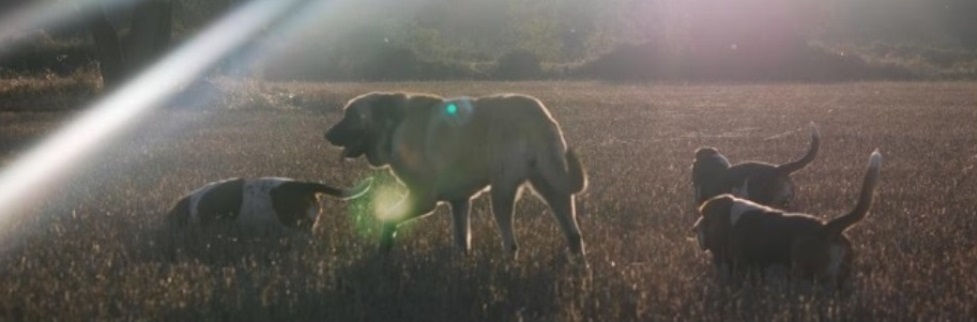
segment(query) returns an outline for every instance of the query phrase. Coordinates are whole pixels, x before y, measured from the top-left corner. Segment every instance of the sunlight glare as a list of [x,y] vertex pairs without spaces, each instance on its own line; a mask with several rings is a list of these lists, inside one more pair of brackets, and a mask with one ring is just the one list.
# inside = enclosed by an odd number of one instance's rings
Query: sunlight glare
[[406,215],[406,211],[410,208],[409,203],[406,197],[406,192],[404,188],[396,182],[391,182],[377,186],[374,193],[372,205],[373,214],[379,221],[397,221]]
[[179,86],[192,80],[207,68],[234,49],[244,43],[274,20],[287,13],[290,8],[302,0],[257,0],[244,5],[213,24],[190,41],[167,56],[134,79],[92,106],[70,124],[12,162],[0,174],[0,226],[4,226],[10,219],[18,202],[30,201],[28,192],[38,187],[43,182],[63,173],[69,165],[128,124],[133,124],[136,118],[176,91]]

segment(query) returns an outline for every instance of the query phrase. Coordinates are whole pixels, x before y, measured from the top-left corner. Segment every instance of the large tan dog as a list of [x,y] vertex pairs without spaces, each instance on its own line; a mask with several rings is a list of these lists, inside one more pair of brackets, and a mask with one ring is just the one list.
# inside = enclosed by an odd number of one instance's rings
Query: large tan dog
[[584,247],[576,219],[574,194],[583,191],[586,185],[584,169],[573,150],[568,148],[558,124],[539,100],[526,95],[504,94],[473,98],[446,99],[435,95],[388,92],[373,92],[353,98],[345,105],[343,119],[326,132],[325,137],[331,144],[344,148],[342,157],[355,158],[365,155],[372,167],[389,167],[410,192],[402,202],[406,209],[398,214],[380,214],[384,223],[380,244],[381,251],[390,251],[398,224],[431,213],[441,201],[451,205],[455,243],[467,253],[470,248],[469,200],[490,186],[493,211],[506,249],[514,254],[518,249],[512,226],[513,205],[521,186],[528,180],[534,190],[552,209],[573,253],[584,254]]
[[826,221],[807,214],[789,213],[725,194],[709,199],[700,208],[701,217],[693,228],[701,248],[712,252],[716,266],[721,270],[731,268],[733,274],[756,273],[771,266],[789,267],[796,277],[839,285],[847,278],[854,255],[850,241],[844,232],[867,214],[871,207],[875,188],[878,182],[882,155],[876,150],[870,158],[858,201],[854,209],[845,215]]

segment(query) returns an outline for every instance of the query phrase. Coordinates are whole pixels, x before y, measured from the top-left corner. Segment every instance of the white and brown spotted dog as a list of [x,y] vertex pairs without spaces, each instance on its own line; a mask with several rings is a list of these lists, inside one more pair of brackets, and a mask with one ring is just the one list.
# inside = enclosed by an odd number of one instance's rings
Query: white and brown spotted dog
[[322,183],[302,181],[278,177],[261,177],[251,179],[235,178],[209,183],[182,197],[171,210],[168,215],[170,229],[177,233],[218,226],[233,228],[249,236],[267,236],[291,230],[310,231],[321,210],[317,195],[324,194],[345,199],[357,198],[368,191],[372,182],[371,178],[350,189],[340,189]]
[[568,148],[559,125],[540,101],[530,96],[515,94],[502,94],[473,98],[446,99],[437,95],[391,92],[373,92],[353,98],[345,105],[343,118],[325,133],[325,137],[332,145],[344,148],[341,157],[353,159],[364,155],[372,167],[389,167],[398,179],[409,191],[402,204],[408,208],[395,214],[380,214],[384,221],[380,244],[381,251],[390,251],[398,224],[429,214],[442,202],[450,203],[456,245],[466,253],[470,250],[470,200],[489,187],[494,215],[500,230],[505,249],[514,254],[518,250],[512,226],[513,205],[521,188],[527,181],[536,193],[550,206],[568,242],[570,251],[583,256],[584,246],[575,215],[575,194],[585,190],[586,176],[581,163],[572,149]]
[[709,199],[698,208],[701,216],[693,228],[701,248],[712,253],[717,269],[731,269],[735,276],[760,272],[766,268],[776,266],[788,267],[794,277],[840,285],[848,276],[854,255],[850,241],[844,233],[847,229],[866,216],[871,207],[875,188],[878,184],[882,155],[876,150],[870,158],[857,204],[851,212],[828,221],[806,214],[790,213],[725,194]]
[[727,158],[719,153],[717,149],[709,147],[698,149],[695,153],[695,158],[692,165],[692,184],[695,195],[694,200],[697,206],[709,199],[718,195],[728,193],[762,204],[778,207],[786,207],[793,198],[796,192],[796,186],[789,176],[795,172],[802,169],[814,160],[818,152],[820,144],[819,132],[812,122],[811,131],[811,142],[807,153],[800,159],[780,165],[752,161],[731,165]]

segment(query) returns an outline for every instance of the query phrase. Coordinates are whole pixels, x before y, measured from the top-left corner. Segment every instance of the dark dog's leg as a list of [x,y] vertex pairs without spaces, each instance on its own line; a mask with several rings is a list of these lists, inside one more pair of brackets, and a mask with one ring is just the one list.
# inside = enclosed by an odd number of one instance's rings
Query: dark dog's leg
[[470,200],[466,198],[464,199],[459,199],[450,201],[453,223],[454,235],[456,246],[462,250],[467,255],[470,251],[470,244],[471,240],[470,231]]
[[736,287],[742,287],[753,284],[753,278],[754,270],[751,264],[745,262],[741,260],[734,260],[732,263],[732,271],[731,275],[733,276],[732,281],[733,281],[732,285]]
[[[426,215],[432,212],[437,205],[436,199],[428,193],[416,193],[412,189],[405,198],[396,206],[392,208],[397,209],[406,205],[407,210],[400,214],[390,213],[384,215],[383,226],[380,239],[379,247],[381,252],[385,253],[389,252],[392,247],[397,228],[401,224],[412,219]],[[393,210],[387,211],[392,213]]]
[[548,181],[541,176],[534,176],[531,180],[533,188],[540,194],[550,207],[554,213],[567,240],[572,253],[580,255],[585,255],[584,247],[581,234],[575,216],[575,199],[573,195],[555,187]]

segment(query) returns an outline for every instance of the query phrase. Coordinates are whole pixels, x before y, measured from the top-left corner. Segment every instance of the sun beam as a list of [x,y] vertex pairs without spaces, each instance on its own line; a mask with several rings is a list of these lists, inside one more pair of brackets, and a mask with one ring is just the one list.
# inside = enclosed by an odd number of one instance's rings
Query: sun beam
[[[64,173],[71,164],[97,148],[98,144],[123,129],[158,104],[161,100],[174,93],[180,85],[189,82],[224,56],[246,42],[271,23],[292,11],[302,0],[257,0],[240,7],[216,22],[132,80],[90,107],[79,117],[34,148],[15,160],[0,172],[0,227],[5,226],[17,212],[18,207],[29,201],[29,192],[38,187],[47,180]],[[0,31],[7,32],[9,27],[5,23]]]

